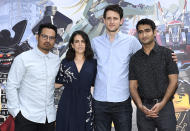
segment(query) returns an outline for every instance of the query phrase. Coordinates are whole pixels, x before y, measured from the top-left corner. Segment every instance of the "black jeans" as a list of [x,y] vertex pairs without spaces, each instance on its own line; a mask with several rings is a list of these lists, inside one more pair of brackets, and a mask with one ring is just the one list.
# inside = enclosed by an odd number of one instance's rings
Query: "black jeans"
[[[174,107],[172,101],[169,101],[159,113],[159,117],[157,118],[149,118],[149,117],[147,118],[143,112],[137,108],[137,126],[139,131],[155,131],[156,127],[158,130],[159,131],[176,131],[176,125],[177,123],[175,115]],[[151,108],[154,105],[149,105],[143,104],[147,107]]]
[[102,102],[94,100],[93,99],[94,115],[94,122],[95,126],[94,130],[97,131],[111,131],[111,124],[113,120],[113,122],[115,127],[115,131],[131,131],[132,125],[132,113],[131,98],[129,98],[129,99],[123,102]]
[[15,118],[15,131],[54,131],[55,129],[55,122],[48,123],[47,120],[45,124],[37,123],[30,121],[25,118],[24,117],[21,113],[20,111],[17,116]]

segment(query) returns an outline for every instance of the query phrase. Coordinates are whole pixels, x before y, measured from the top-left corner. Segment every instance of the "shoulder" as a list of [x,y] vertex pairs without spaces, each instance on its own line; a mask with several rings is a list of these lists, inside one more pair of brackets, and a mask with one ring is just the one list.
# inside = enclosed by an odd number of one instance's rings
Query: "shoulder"
[[162,46],[158,46],[160,51],[165,55],[172,55],[170,54],[174,52],[170,49]]
[[92,39],[93,40],[97,40],[101,39],[106,35],[104,34],[97,36]]
[[105,34],[102,34],[102,35],[95,37],[92,39],[91,44],[95,44],[96,42],[100,42],[104,40],[105,36]]
[[64,65],[71,63],[70,62],[68,59],[64,58],[63,60],[62,58],[61,64]]
[[51,52],[50,53],[50,54],[52,58],[53,59],[57,62],[61,63],[60,62],[60,57],[57,55]]
[[120,33],[121,39],[126,41],[126,43],[131,45],[132,48],[137,48],[137,50],[141,48],[142,46],[138,39],[134,36],[122,33]]
[[133,61],[141,57],[141,55],[140,55],[142,52],[141,48],[140,50],[139,50],[131,56],[130,61]]
[[97,60],[93,58],[89,60],[91,63],[96,63],[97,61]]
[[139,50],[131,56],[134,58],[140,57],[140,54],[142,54],[142,49],[139,49]]
[[160,49],[167,52],[174,52],[172,50],[163,46],[159,46]]
[[87,63],[94,65],[95,65],[97,64],[97,60],[93,58],[86,61],[89,62]]
[[57,58],[59,58],[59,56],[51,52],[48,53],[50,53],[52,57]]
[[138,41],[136,37],[131,35],[120,32],[119,31],[119,36],[123,38],[123,39],[127,39],[132,40],[130,41],[137,40]]
[[34,49],[23,52],[15,57],[15,60],[20,59],[29,59],[32,55],[33,57],[33,50]]

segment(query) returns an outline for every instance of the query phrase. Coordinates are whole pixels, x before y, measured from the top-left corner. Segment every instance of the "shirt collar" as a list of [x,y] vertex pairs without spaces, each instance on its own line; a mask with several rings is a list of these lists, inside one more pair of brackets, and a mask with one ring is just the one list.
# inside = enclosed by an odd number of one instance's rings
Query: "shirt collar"
[[[119,39],[120,35],[121,37],[122,32],[120,31],[116,33],[115,36],[115,40],[118,39]],[[109,40],[109,36],[110,37],[107,32],[103,35],[105,35],[105,38]]]
[[44,54],[42,51],[41,52],[37,46],[35,49],[35,50],[38,55],[42,57],[46,57],[51,58],[52,57],[52,53],[50,51],[48,54]]
[[153,51],[157,53],[158,51],[159,53],[159,46],[156,41],[155,44],[152,50]]
[[[159,46],[155,40],[155,44],[153,48],[150,53],[153,52],[157,53],[161,50],[159,50]],[[145,54],[143,48],[143,46],[140,50],[141,54]]]

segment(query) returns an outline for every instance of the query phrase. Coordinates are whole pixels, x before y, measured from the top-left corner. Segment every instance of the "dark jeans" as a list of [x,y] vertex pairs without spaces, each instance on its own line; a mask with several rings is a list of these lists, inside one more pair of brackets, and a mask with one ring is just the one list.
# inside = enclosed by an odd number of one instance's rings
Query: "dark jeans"
[[123,102],[102,102],[94,100],[93,101],[94,113],[95,131],[111,131],[111,124],[113,120],[113,122],[115,127],[115,131],[131,131],[132,125],[132,113],[131,98],[129,98],[129,99]]
[[55,129],[55,122],[50,123],[46,122],[45,124],[37,123],[30,121],[23,117],[23,116],[20,111],[19,113],[15,118],[15,131],[54,131]]
[[[156,127],[158,130],[159,131],[176,131],[176,125],[177,123],[175,115],[174,108],[172,101],[169,101],[165,106],[159,113],[159,117],[157,118],[149,118],[149,117],[147,118],[143,112],[141,110],[137,109],[137,126],[139,131],[155,131]],[[154,105],[149,105],[143,104],[147,107],[152,108],[150,107]]]

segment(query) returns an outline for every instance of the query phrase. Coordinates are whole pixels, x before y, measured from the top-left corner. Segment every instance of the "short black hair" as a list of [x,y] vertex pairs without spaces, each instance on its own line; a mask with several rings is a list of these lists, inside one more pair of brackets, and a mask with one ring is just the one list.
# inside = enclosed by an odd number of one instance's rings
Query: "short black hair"
[[108,11],[110,10],[116,12],[120,15],[120,19],[124,18],[123,17],[123,9],[117,4],[113,5],[108,5],[105,9],[103,15],[104,20],[106,17],[107,10]]
[[52,29],[55,31],[55,36],[57,36],[57,27],[54,25],[50,23],[43,23],[45,24],[41,24],[39,27],[38,31],[38,35],[40,35],[43,29],[43,28],[47,28]]
[[139,24],[140,25],[150,25],[150,26],[154,32],[155,28],[156,30],[156,26],[153,20],[146,18],[145,19],[141,19],[140,22],[139,20],[136,26],[136,30],[138,31]]
[[69,40],[69,48],[66,54],[66,59],[70,60],[74,60],[75,56],[75,52],[74,49],[73,49],[71,44],[74,42],[74,39],[76,35],[81,35],[85,42],[85,50],[84,55],[87,60],[88,58],[88,60],[93,58],[94,54],[92,50],[90,40],[88,36],[84,31],[79,30],[74,32],[73,32]]

